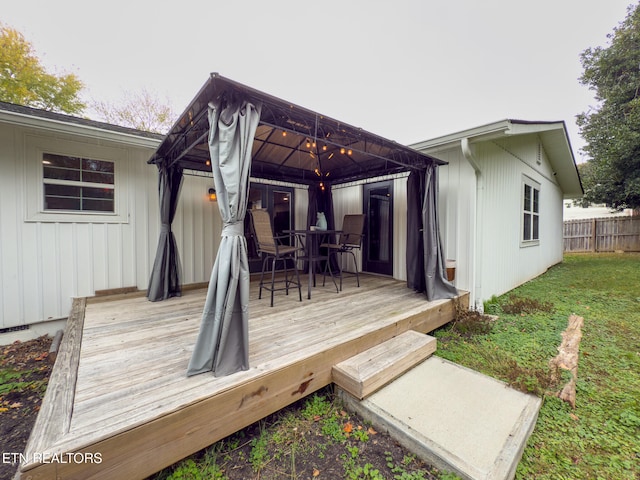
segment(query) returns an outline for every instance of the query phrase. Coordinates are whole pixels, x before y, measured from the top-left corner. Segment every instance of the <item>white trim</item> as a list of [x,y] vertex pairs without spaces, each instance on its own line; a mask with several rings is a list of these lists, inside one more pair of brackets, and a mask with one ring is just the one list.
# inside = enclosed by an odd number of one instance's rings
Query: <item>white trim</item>
[[[127,149],[101,144],[90,144],[54,137],[25,134],[24,138],[25,150],[25,179],[26,185],[24,203],[26,207],[24,221],[28,222],[75,223],[129,223],[129,207],[127,183],[129,166]],[[114,163],[115,168],[114,177],[114,212],[44,210],[44,179],[42,161],[44,153],[95,159]]]
[[15,126],[19,126],[36,128],[40,130],[86,137],[93,139],[107,140],[130,146],[135,146],[151,148],[155,150],[160,144],[162,139],[151,138],[131,133],[119,132],[93,126],[78,124],[68,121],[37,117],[32,115],[0,110],[0,122],[5,122]]
[[400,172],[402,173],[390,174],[386,175],[377,177],[364,179],[350,182],[332,185],[332,190],[333,190],[372,183],[375,183],[383,181],[399,179],[408,177],[410,173],[408,172]]
[[[521,192],[519,209],[520,215],[520,231],[519,229],[520,245],[521,248],[536,246],[540,245],[540,220],[541,212],[540,206],[541,184],[523,173],[520,189],[520,194]],[[538,217],[538,238],[533,238],[528,240],[524,239],[524,216],[525,212]],[[530,210],[525,211],[524,205],[525,193],[525,186],[529,186],[532,191],[532,196],[535,195],[534,191],[538,191],[538,212],[528,211]],[[533,226],[532,224],[531,236],[533,237]],[[533,196],[531,200],[533,203]]]

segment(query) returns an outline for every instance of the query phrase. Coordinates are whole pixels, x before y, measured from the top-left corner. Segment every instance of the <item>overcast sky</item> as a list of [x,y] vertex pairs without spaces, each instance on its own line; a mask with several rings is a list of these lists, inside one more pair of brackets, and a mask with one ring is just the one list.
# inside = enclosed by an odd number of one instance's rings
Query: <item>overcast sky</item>
[[112,102],[122,98],[125,91],[147,89],[182,113],[213,71],[262,91],[396,141],[409,144],[508,118],[527,120],[565,120],[577,161],[582,143],[574,117],[595,104],[592,93],[577,81],[582,73],[580,53],[590,47],[608,45],[607,35],[624,19],[631,0],[319,0],[242,0],[111,0],[103,3],[84,0],[0,0],[0,22],[18,30],[31,42],[44,65],[53,73],[76,73],[86,85],[85,98]]

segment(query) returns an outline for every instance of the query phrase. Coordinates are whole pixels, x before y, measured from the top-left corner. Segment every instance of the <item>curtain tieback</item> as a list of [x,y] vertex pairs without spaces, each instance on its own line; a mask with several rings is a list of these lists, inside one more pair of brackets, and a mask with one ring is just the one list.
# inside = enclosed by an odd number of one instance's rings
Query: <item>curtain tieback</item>
[[167,234],[171,232],[171,225],[169,224],[161,224],[160,231],[160,233],[167,233]]
[[235,222],[233,223],[225,223],[222,230],[221,235],[223,237],[240,236],[244,236],[244,222]]

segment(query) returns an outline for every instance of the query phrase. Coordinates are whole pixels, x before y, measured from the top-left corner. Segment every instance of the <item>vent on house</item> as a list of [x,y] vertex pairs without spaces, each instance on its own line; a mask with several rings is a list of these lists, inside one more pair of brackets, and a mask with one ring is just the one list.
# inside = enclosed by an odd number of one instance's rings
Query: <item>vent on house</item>
[[10,327],[0,329],[0,334],[18,331],[27,330],[29,329],[29,325],[22,325],[18,326]]

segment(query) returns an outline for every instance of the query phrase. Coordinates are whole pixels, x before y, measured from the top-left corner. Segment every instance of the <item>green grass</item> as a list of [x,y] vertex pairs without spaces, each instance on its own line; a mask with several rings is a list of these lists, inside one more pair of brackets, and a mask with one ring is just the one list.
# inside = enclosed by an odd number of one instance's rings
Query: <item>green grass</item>
[[[517,479],[636,479],[640,468],[640,254],[601,255],[568,255],[561,264],[553,267],[545,274],[501,297],[495,298],[485,304],[485,312],[500,316],[488,333],[471,336],[461,334],[456,328],[447,327],[435,332],[439,340],[437,355],[503,380],[520,389],[543,396],[543,403],[535,429],[526,447],[516,473]],[[568,377],[553,381],[548,361],[556,356],[569,315],[574,313],[583,317],[584,323],[578,368],[576,409],[552,395]],[[539,308],[512,309],[518,302]]]

